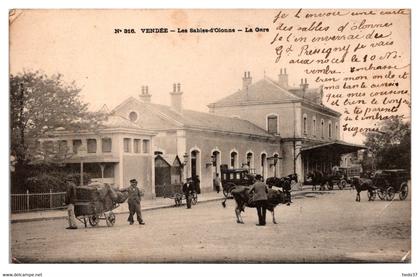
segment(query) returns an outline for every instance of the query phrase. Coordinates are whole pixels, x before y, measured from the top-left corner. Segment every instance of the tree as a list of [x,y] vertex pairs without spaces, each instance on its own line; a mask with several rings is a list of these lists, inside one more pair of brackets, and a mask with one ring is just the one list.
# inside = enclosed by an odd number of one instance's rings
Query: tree
[[410,122],[405,122],[399,118],[395,118],[384,121],[381,125],[379,132],[367,132],[365,144],[373,154],[376,167],[380,169],[392,169],[401,168],[410,170],[411,166],[410,160],[411,156],[411,133]]
[[14,160],[14,174],[17,180],[12,177],[12,181],[24,182],[26,175],[28,165],[33,161],[36,154],[37,144],[37,140],[41,137],[47,136],[50,132],[55,130],[60,127],[73,131],[97,129],[106,117],[104,114],[88,111],[88,104],[82,102],[80,98],[80,90],[74,82],[70,84],[63,81],[61,74],[48,76],[38,71],[29,71],[10,76],[10,117],[11,155]]

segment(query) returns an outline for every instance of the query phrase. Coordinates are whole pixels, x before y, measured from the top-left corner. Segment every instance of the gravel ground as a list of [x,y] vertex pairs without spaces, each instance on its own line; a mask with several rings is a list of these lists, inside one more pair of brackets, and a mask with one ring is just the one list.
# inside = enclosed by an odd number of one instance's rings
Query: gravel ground
[[362,202],[355,202],[355,191],[331,191],[322,195],[309,194],[295,199],[291,206],[279,206],[276,210],[277,225],[271,224],[271,214],[267,213],[267,226],[261,227],[255,226],[257,217],[255,209],[246,209],[243,215],[244,224],[236,224],[233,200],[229,200],[225,209],[217,202],[201,203],[189,210],[184,207],[156,210],[144,212],[145,226],[135,225],[129,226],[126,220],[127,216],[122,214],[117,215],[117,223],[112,227],[106,227],[104,220],[95,228],[85,228],[80,224],[78,230],[65,230],[67,222],[63,220],[56,220],[16,223],[11,224],[11,255],[19,261],[26,263],[93,263],[100,262],[131,263],[184,262],[193,263],[202,262],[239,263],[243,262],[256,263],[319,263],[342,262],[346,263],[399,262],[409,262],[411,258],[411,202],[410,197],[404,201],[396,200],[391,202],[381,201],[368,202],[366,192],[362,192]]

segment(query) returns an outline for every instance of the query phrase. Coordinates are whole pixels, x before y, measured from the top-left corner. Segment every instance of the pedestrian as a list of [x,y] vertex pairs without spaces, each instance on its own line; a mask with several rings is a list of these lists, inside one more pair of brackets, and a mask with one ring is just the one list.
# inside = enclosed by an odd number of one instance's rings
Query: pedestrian
[[135,179],[131,179],[130,182],[130,186],[127,188],[121,190],[122,192],[127,191],[128,193],[128,201],[127,199],[129,210],[129,214],[128,221],[131,226],[134,222],[134,221],[133,217],[135,213],[137,217],[137,221],[138,221],[140,225],[145,225],[145,223],[142,218],[141,207],[141,198],[144,194],[137,186],[137,180]]
[[201,192],[200,184],[200,180],[198,175],[194,175],[193,174],[192,179],[194,185],[194,189],[197,194],[200,194]]
[[268,197],[267,192],[268,194],[268,187],[262,181],[262,176],[258,174],[255,178],[256,182],[251,186],[249,192],[254,192],[253,197],[253,201],[256,208],[259,222],[256,226],[262,226],[266,225],[266,210]]
[[65,200],[65,204],[67,205],[68,218],[68,222],[69,226],[65,229],[77,229],[76,219],[75,214],[74,208],[76,197],[76,187],[75,183],[69,180],[67,182],[67,188]]
[[182,190],[185,196],[186,201],[187,205],[187,209],[191,209],[192,199],[193,194],[195,191],[195,185],[193,180],[191,179],[193,178],[188,178],[186,182],[184,184]]
[[220,188],[221,180],[219,176],[219,173],[216,173],[216,175],[213,180],[213,184],[215,188],[217,193],[221,192],[220,191]]

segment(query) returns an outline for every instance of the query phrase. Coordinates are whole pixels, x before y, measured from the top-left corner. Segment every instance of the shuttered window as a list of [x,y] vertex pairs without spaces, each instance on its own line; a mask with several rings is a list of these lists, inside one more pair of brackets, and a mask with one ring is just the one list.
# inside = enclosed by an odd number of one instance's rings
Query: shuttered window
[[268,133],[273,134],[278,134],[278,127],[277,129],[278,121],[278,117],[275,115],[271,115],[267,117],[267,128]]

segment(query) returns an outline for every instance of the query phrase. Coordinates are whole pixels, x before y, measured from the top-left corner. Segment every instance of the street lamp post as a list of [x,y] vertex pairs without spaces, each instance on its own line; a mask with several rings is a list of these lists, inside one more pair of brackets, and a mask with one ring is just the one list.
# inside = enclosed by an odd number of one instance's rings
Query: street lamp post
[[86,148],[83,144],[79,147],[78,152],[78,154],[80,158],[80,185],[83,186],[84,184],[84,172],[83,165],[84,167],[83,158],[86,156],[87,152]]

